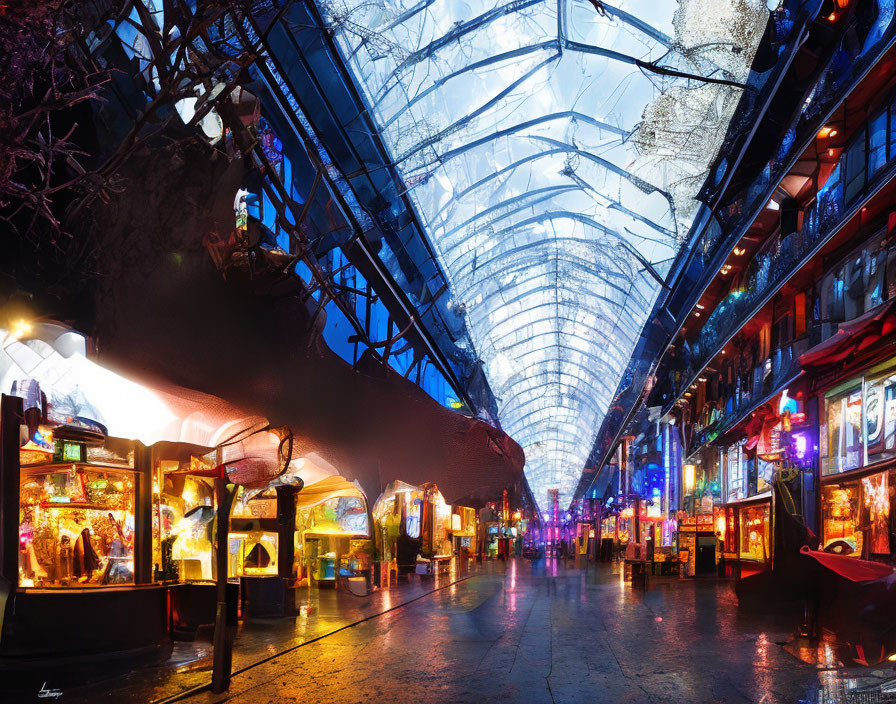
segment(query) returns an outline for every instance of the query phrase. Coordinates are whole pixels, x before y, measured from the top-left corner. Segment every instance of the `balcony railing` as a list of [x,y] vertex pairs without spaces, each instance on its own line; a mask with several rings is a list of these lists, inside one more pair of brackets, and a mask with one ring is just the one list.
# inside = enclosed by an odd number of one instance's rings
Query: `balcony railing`
[[844,32],[840,48],[835,52],[822,76],[811,93],[796,123],[786,132],[778,149],[756,178],[725,207],[718,212],[719,227],[705,229],[698,249],[702,252],[705,266],[709,266],[719,247],[744,224],[744,220],[764,206],[776,185],[814,137],[831,111],[839,104],[882,54],[891,47],[896,39],[896,18],[879,8],[879,15],[872,19],[854,19],[850,31]]
[[[683,376],[678,395],[684,392],[698,374],[721,350],[724,345],[796,271],[800,265],[814,255],[829,238],[877,191],[896,176],[896,101],[889,106],[889,128],[882,144],[871,144],[867,125],[858,131],[860,139],[866,140],[865,149],[855,149],[855,142],[846,149],[824,187],[819,190],[814,204],[805,211],[802,229],[780,238],[774,246],[751,263],[747,284],[729,293],[710,315],[695,339],[691,341],[689,368]],[[863,159],[861,183],[850,182],[848,198],[845,194],[845,161],[849,159]],[[869,120],[869,125],[880,119],[878,115]],[[885,161],[881,154],[889,156]]]
[[799,358],[815,342],[806,335],[778,349],[767,359],[753,369],[751,383],[749,389],[740,389],[729,399],[723,400],[724,406],[717,417],[703,428],[695,424],[691,444],[687,452],[692,453],[701,446],[712,441],[738,424],[745,416],[777,393],[800,372]]

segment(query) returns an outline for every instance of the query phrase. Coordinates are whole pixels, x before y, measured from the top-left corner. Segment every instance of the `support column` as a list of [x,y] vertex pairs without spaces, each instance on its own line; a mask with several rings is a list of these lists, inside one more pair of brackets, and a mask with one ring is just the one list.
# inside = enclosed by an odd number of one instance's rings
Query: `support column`
[[276,488],[277,500],[278,538],[278,577],[283,580],[285,587],[285,614],[291,616],[296,615],[294,567],[294,544],[296,525],[296,504],[295,497],[298,492],[296,487],[288,486],[282,486]]
[[153,510],[151,450],[140,442],[136,442],[134,448],[135,515],[134,568],[134,574],[135,584],[146,584],[151,583],[153,578],[152,551],[152,508]]

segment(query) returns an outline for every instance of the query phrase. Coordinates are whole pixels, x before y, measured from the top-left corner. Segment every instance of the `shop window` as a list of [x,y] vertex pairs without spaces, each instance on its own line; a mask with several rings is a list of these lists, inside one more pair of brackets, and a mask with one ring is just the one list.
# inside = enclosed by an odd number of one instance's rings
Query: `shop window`
[[829,475],[857,468],[864,464],[864,450],[862,434],[862,392],[860,388],[853,391],[827,399],[825,403],[825,426],[822,430],[822,434],[826,440],[822,446],[822,475]]
[[277,517],[277,498],[275,490],[270,489],[254,494],[241,487],[232,507],[228,551],[228,577],[271,575],[278,575],[277,559],[279,539]]
[[869,124],[868,131],[868,171],[869,177],[873,175],[885,165],[887,161],[887,111],[884,111],[872,119]]
[[859,481],[826,485],[822,489],[822,548],[826,551],[844,555],[861,555],[863,536],[859,528],[859,515],[860,499]]
[[756,461],[757,473],[756,493],[758,494],[771,490],[772,482],[776,468],[775,462],[764,459],[758,456]]
[[866,534],[867,544],[867,554],[872,555],[890,555],[889,534],[889,525],[890,503],[888,473],[884,472],[861,479],[862,500],[865,513],[863,525]]
[[768,504],[741,508],[739,517],[740,529],[740,548],[739,553],[741,558],[766,562],[770,557],[770,508]]
[[[317,503],[303,506],[303,497],[301,493],[296,496],[297,506],[295,542],[295,563],[296,575],[301,584],[334,583],[340,563],[360,560],[362,553],[369,553],[372,543],[367,537],[369,533],[366,503],[361,496],[334,496]],[[408,504],[412,500],[408,494]],[[407,495],[403,492],[397,496]]]
[[776,350],[790,343],[792,337],[791,332],[793,325],[793,321],[789,311],[775,321],[771,331],[771,348]]
[[846,163],[844,185],[844,202],[849,203],[864,189],[866,165],[866,132],[864,128],[857,133],[854,140],[846,150]]
[[747,497],[747,469],[746,464],[743,460],[743,451],[741,443],[730,446],[727,450],[726,455],[727,489],[727,501],[733,501]]
[[896,456],[896,374],[891,373],[882,377],[866,380],[865,385],[866,392],[865,425],[865,430],[869,462],[878,461]]
[[21,476],[19,514],[19,586],[24,587],[96,587],[134,583],[133,547],[135,507],[134,476],[132,471],[113,465],[126,465],[129,461],[105,447],[88,446],[82,443],[52,439],[52,429],[41,426],[30,438],[28,428],[22,425]]
[[[193,476],[181,472],[181,463],[176,460],[164,460],[156,462],[153,484],[154,496],[154,578],[159,581],[198,581],[215,579],[212,548],[215,511],[213,481],[208,478]],[[197,469],[205,461],[201,458],[186,458],[186,462]]]

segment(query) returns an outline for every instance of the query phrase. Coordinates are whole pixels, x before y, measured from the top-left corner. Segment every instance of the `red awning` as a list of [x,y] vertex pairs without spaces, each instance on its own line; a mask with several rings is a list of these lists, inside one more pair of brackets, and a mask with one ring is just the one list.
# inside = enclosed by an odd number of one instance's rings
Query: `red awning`
[[874,581],[892,576],[896,570],[886,564],[835,554],[812,550],[805,546],[801,549],[802,553],[817,560],[821,565],[850,580],[856,582]]
[[878,306],[867,313],[850,321],[840,324],[838,332],[826,341],[812,348],[799,357],[802,368],[818,367],[839,362],[863,351],[880,341],[885,336],[896,331],[896,310],[894,306],[896,298]]

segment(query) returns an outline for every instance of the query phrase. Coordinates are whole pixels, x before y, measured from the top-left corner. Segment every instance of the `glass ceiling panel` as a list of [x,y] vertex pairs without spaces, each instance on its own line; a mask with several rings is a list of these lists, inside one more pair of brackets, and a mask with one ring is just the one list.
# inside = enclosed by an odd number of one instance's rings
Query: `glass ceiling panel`
[[452,287],[452,306],[463,315],[496,398],[502,425],[526,450],[526,473],[537,502],[547,510],[548,490],[559,489],[561,506],[567,505],[659,288],[697,210],[694,199],[723,138],[768,16],[765,0],[520,0],[505,4],[491,0],[322,0],[318,1],[409,191]]

